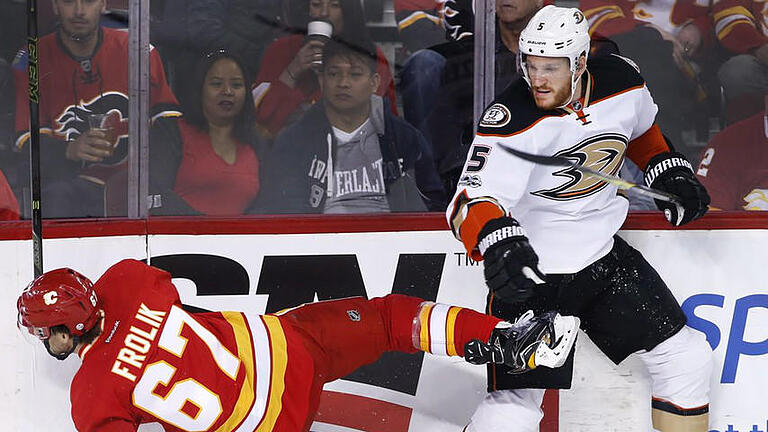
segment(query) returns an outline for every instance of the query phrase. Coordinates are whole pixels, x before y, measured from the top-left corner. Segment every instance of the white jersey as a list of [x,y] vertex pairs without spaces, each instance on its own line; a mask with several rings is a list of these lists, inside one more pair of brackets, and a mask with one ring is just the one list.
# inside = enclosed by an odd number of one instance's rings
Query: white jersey
[[[481,226],[490,219],[506,214],[517,219],[526,232],[530,242],[540,259],[540,268],[546,273],[575,273],[606,254],[613,245],[613,237],[625,220],[629,202],[618,194],[615,186],[583,174],[575,169],[540,165],[525,161],[503,150],[501,145],[540,155],[558,155],[603,173],[618,175],[630,142],[648,131],[653,126],[657,108],[642,78],[633,64],[618,56],[589,60],[584,100],[572,103],[566,110],[541,111],[536,107],[527,84],[521,79],[509,86],[484,113],[447,216],[455,235],[462,240],[475,258],[480,258],[476,248],[477,234]],[[488,203],[493,204],[490,213]]]

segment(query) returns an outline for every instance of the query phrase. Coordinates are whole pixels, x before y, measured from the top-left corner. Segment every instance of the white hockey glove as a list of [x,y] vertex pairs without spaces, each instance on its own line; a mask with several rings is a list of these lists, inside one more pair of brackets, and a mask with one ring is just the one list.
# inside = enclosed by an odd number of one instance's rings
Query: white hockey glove
[[548,312],[536,317],[530,309],[513,324],[502,322],[493,330],[490,339],[487,343],[474,339],[465,345],[465,360],[470,363],[479,365],[489,363],[504,364],[510,367],[515,374],[527,372],[539,366],[554,368],[560,367],[565,363],[576,340],[580,323],[579,319],[574,316],[563,316],[556,312]]

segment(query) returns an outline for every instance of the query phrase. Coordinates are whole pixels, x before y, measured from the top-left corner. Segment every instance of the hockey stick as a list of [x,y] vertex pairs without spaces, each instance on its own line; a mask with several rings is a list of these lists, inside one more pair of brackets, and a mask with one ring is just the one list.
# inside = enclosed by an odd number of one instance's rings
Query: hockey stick
[[41,195],[40,188],[40,153],[39,116],[39,80],[38,57],[38,36],[37,19],[38,13],[35,0],[27,0],[28,60],[29,103],[30,125],[30,159],[31,207],[34,277],[36,278],[43,273],[42,224],[42,219],[40,199]]
[[680,198],[676,195],[631,182],[612,175],[602,173],[592,169],[583,166],[561,156],[548,156],[532,154],[506,146],[501,143],[498,143],[502,149],[522,159],[538,164],[550,166],[556,166],[571,167],[591,176],[598,178],[623,190],[631,190],[641,195],[676,204],[682,205]]

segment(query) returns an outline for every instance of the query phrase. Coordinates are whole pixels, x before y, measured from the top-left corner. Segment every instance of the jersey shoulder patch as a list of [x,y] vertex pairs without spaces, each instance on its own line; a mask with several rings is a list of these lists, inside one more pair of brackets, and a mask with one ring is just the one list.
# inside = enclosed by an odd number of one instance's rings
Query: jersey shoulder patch
[[530,93],[527,83],[520,76],[497,96],[495,100],[485,110],[478,126],[478,135],[490,135],[509,136],[523,131],[543,117],[561,115],[553,111],[543,111],[537,108]]
[[611,54],[610,55],[593,58],[588,61],[588,69],[594,78],[593,100],[603,99],[644,85],[645,81],[640,74],[637,65],[630,59],[620,56]]
[[499,128],[506,126],[511,121],[511,114],[509,109],[504,104],[496,102],[486,109],[480,122],[480,127]]

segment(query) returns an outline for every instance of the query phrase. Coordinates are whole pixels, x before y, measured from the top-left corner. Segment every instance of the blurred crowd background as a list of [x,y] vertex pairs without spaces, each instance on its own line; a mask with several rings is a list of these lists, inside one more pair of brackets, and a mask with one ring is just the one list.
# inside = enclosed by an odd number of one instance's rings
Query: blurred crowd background
[[[475,59],[475,47],[487,39],[475,37],[473,0],[154,0],[150,1],[149,112],[140,127],[147,127],[148,142],[137,156],[146,160],[144,172],[129,175],[129,99],[132,68],[129,62],[131,26],[127,0],[38,0],[42,207],[44,218],[127,217],[130,186],[145,181],[147,215],[335,214],[443,211],[453,193],[474,133]],[[593,57],[616,54],[631,58],[639,67],[659,108],[657,122],[670,143],[689,158],[712,197],[712,208],[724,210],[768,210],[768,2],[737,0],[685,0],[609,1],[488,0],[495,9],[495,42],[482,50],[494,53],[494,88],[497,94],[519,76],[516,40],[532,15],[546,4],[579,7],[589,19]],[[25,0],[0,0],[0,220],[29,219],[29,124]],[[632,210],[655,210],[654,203],[632,198]],[[621,175],[640,182],[640,168],[626,165]]]

